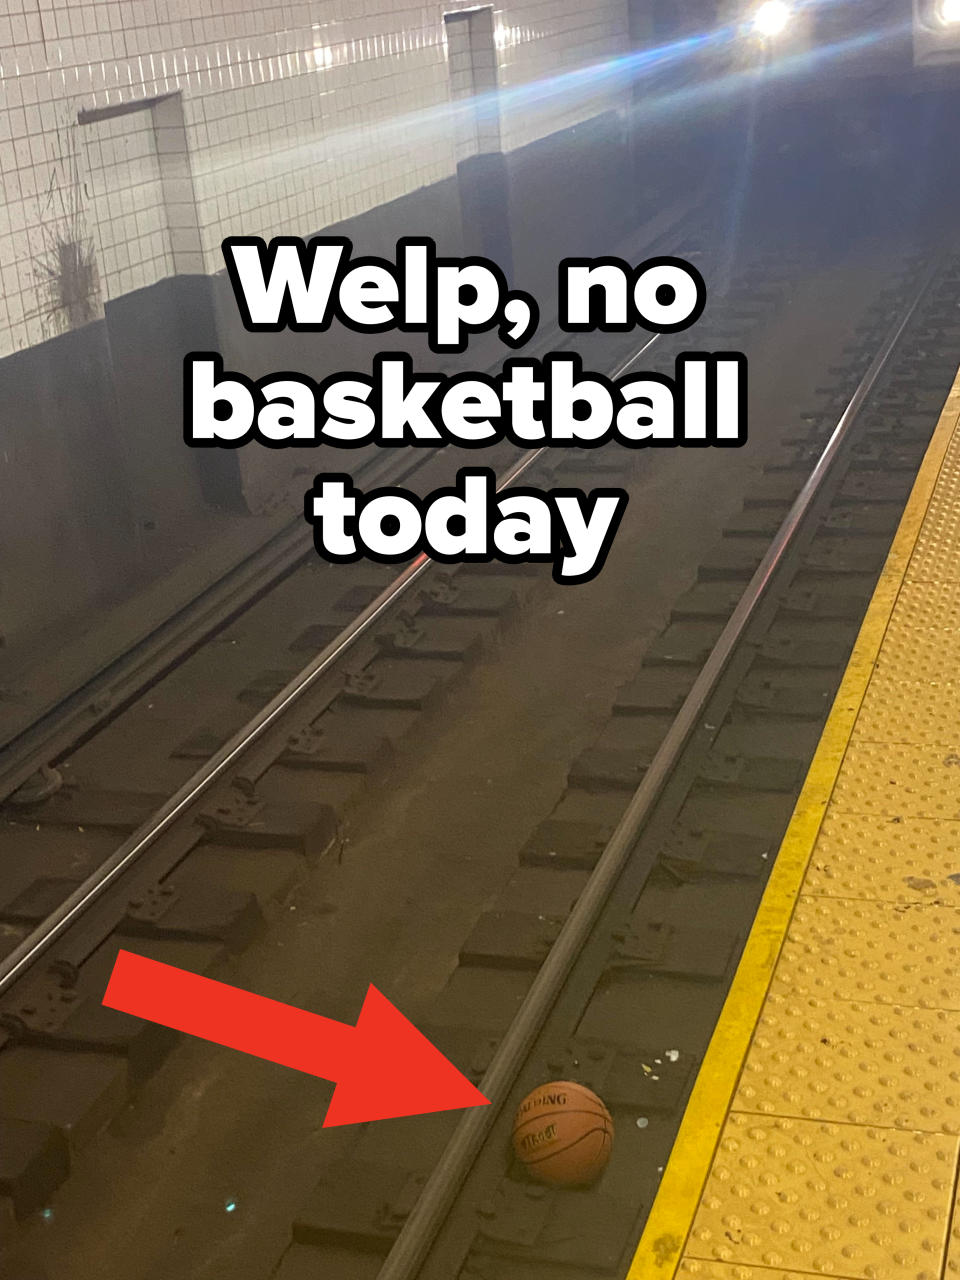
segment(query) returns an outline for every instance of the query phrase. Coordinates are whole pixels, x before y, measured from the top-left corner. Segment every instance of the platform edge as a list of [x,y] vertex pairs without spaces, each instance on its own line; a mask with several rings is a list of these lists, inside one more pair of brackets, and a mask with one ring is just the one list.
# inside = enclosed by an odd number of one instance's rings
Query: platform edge
[[721,1014],[702,1063],[652,1207],[627,1274],[627,1280],[667,1280],[676,1275],[724,1123],[728,1113],[804,877],[874,666],[938,479],[950,440],[960,421],[960,371],[942,409],[913,486],[771,873]]

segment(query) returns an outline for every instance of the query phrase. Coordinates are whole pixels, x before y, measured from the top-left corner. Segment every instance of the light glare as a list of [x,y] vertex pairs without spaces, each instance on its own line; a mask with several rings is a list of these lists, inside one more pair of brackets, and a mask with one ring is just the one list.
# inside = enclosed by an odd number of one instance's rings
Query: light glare
[[945,25],[952,25],[960,22],[960,0],[941,0],[938,9],[938,14],[941,22]]
[[[778,35],[785,29],[790,17],[790,10],[784,0],[766,0],[756,11],[753,20],[754,29],[761,35],[765,37],[773,37]],[[943,0],[943,4],[960,4],[960,0]]]

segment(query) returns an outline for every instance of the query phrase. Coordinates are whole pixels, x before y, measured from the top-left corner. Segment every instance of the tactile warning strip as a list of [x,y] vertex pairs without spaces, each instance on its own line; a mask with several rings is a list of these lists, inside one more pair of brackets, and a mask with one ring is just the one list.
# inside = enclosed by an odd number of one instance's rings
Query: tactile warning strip
[[691,1232],[686,1256],[808,1271],[818,1275],[840,1275],[875,1280],[905,1280],[905,1276],[937,1280],[947,1239],[958,1139],[927,1133],[900,1134],[885,1128],[733,1114],[728,1119]]
[[960,1280],[960,710],[960,380],[958,375],[928,450],[770,880],[630,1271],[629,1280],[679,1276],[687,1280],[789,1280],[825,1275],[866,1280]]
[[884,814],[893,822],[908,816],[960,820],[960,755],[943,747],[900,741],[871,742],[859,739],[848,754],[836,783],[832,806],[837,811],[858,814]]
[[[960,722],[960,679],[945,681],[932,680],[925,682],[894,678],[886,671],[877,673],[871,684],[855,733],[855,740],[879,741],[884,733],[896,732],[900,741],[908,737],[914,742],[943,746],[945,756],[955,750]],[[900,726],[899,730],[890,730],[893,722]]]
[[[935,583],[957,582],[960,578],[960,452],[960,438],[955,437],[948,442],[942,468],[936,487],[926,507],[923,524],[906,576],[911,581]],[[955,386],[947,400],[946,410],[956,413],[956,406],[950,407],[957,390]]]
[[897,903],[936,902],[945,905],[960,902],[960,852],[956,822],[909,818],[893,824],[886,815],[871,816],[830,812],[824,819],[804,880],[804,896],[884,900]]
[[828,1001],[781,992],[769,993],[734,1100],[735,1111],[960,1135],[960,1060],[956,1043],[956,1017],[950,1012],[842,1001]]
[[960,1195],[958,1195],[954,1207],[953,1223],[948,1246],[945,1274],[945,1280],[951,1280],[960,1275]]
[[697,1259],[685,1259],[676,1274],[684,1280],[806,1280],[811,1273],[777,1268],[759,1268],[710,1262]]

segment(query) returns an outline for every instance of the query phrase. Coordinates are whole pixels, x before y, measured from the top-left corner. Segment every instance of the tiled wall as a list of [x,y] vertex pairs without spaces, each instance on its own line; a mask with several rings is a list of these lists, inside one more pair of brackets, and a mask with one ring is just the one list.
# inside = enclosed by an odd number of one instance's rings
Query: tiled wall
[[86,158],[85,191],[99,269],[99,280],[105,302],[147,283],[153,283],[174,272],[153,112],[144,110],[92,122],[80,128]]
[[500,117],[498,95],[498,63],[495,28],[492,8],[482,8],[449,13],[445,19],[450,91],[456,110],[454,145],[457,162],[478,154],[501,151]]
[[[89,318],[103,302],[174,272],[221,270],[220,242],[226,234],[307,234],[447,177],[456,169],[459,105],[453,101],[444,12],[475,5],[454,0],[138,0],[0,0],[0,283],[0,356],[28,346]],[[510,0],[494,6],[493,27],[500,89],[499,135],[507,151],[624,103],[624,90],[607,77],[569,73],[618,58],[627,48],[627,0]],[[143,101],[144,109],[104,120],[103,109]]]
[[[498,11],[495,36],[498,49],[503,147],[511,150],[578,123],[624,102],[626,76],[616,60],[629,49],[627,4],[612,0],[526,0]],[[584,69],[597,68],[593,76]]]

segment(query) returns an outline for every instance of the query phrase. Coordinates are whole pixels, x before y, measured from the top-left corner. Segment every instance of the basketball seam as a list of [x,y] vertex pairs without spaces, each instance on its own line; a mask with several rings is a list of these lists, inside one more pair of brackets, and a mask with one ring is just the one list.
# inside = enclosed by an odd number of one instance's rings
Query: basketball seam
[[515,1124],[514,1132],[534,1120],[546,1119],[551,1116],[563,1116],[588,1115],[613,1121],[608,1112],[600,1112],[596,1110],[586,1110],[556,1109],[537,1116],[524,1117],[519,1124]]

